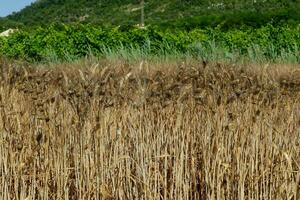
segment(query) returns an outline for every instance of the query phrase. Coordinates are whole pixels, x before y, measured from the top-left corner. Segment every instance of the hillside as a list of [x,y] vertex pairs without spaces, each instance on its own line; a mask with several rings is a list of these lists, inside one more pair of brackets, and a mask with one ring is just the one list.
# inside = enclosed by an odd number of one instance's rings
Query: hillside
[[[300,14],[296,11],[300,8],[298,0],[287,0],[285,1],[279,0],[189,0],[145,0],[145,20],[146,24],[150,24],[161,25],[169,27],[182,27],[187,28],[213,26],[217,26],[228,27],[244,25],[253,26],[259,26],[269,22],[280,23],[284,22],[295,23],[300,23]],[[9,20],[9,24],[14,26],[22,24],[26,26],[41,25],[47,25],[54,22],[73,23],[88,23],[104,25],[132,25],[140,23],[140,5],[139,0],[39,0],[19,12],[10,15],[4,19],[0,19],[0,28],[3,29],[3,22]]]

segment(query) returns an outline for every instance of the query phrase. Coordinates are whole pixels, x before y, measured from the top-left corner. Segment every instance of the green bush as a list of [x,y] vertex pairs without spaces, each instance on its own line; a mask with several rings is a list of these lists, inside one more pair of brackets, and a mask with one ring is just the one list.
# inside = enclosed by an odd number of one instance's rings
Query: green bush
[[232,58],[233,55],[256,57],[258,53],[267,59],[274,60],[284,54],[285,58],[287,52],[295,54],[298,51],[300,43],[300,25],[291,27],[287,26],[274,26],[270,24],[259,28],[232,29],[225,31],[220,28],[194,29],[190,31],[172,30],[164,30],[152,27],[145,29],[132,28],[128,27],[125,30],[121,28],[116,28],[110,29],[97,27],[90,25],[75,25],[71,26],[55,24],[45,28],[38,28],[34,30],[17,32],[6,38],[0,38],[0,54],[9,57],[19,59],[25,59],[31,61],[40,61],[47,60],[51,57],[61,60],[68,58],[80,58],[91,54],[100,56],[112,52],[128,51],[132,53],[134,48],[144,52],[139,54],[144,56],[173,54],[174,52],[182,54],[187,54],[202,58],[208,59],[213,56],[214,52],[219,51],[217,57]]

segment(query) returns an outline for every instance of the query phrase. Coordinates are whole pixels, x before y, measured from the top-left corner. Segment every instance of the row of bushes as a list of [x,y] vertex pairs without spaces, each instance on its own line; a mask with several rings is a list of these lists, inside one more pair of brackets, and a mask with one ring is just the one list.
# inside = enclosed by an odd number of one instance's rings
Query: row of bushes
[[251,28],[239,29],[233,29],[226,31],[217,28],[199,29],[195,29],[188,31],[180,31],[162,30],[150,27],[146,29],[131,28],[127,28],[126,31],[120,28],[106,29],[88,25],[66,26],[68,25],[52,25],[47,28],[38,28],[34,30],[22,31],[15,33],[8,37],[4,37],[0,38],[0,55],[17,59],[24,59],[32,61],[42,61],[54,55],[59,59],[64,59],[67,55],[76,58],[83,57],[90,54],[97,55],[101,55],[109,49],[111,51],[121,49],[142,49],[149,54],[172,54],[172,52],[187,53],[202,56],[209,51],[213,52],[216,48],[232,53],[237,52],[241,55],[249,53],[249,49],[259,48],[259,51],[266,56],[271,58],[283,52],[293,52],[298,51],[300,44],[300,25],[291,27],[285,26],[277,27],[270,25],[265,26],[255,29]]

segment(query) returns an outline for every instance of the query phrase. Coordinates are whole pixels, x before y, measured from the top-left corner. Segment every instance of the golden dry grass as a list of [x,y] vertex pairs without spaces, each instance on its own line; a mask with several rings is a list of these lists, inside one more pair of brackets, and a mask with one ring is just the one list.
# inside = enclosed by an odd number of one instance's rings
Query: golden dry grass
[[298,67],[278,66],[227,66],[194,62],[186,63],[152,64],[146,63],[136,64],[101,62],[84,67],[65,65],[50,68],[16,67],[9,63],[1,61],[0,92],[0,200],[19,199],[121,199],[294,199],[300,199],[300,72]]

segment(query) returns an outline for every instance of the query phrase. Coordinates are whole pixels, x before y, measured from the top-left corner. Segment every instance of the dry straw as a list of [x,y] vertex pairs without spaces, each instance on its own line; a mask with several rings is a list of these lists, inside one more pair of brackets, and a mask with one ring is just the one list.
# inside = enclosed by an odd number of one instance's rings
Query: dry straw
[[189,63],[159,63],[128,64],[124,62],[112,63],[104,61],[85,67],[72,66],[68,64],[50,68],[15,67],[3,60],[1,64],[0,92],[0,199],[6,200],[15,199],[86,199],[273,199],[299,199],[300,167],[300,93],[299,72],[294,67],[276,66],[246,66],[242,67],[205,63],[205,65],[193,61]]

